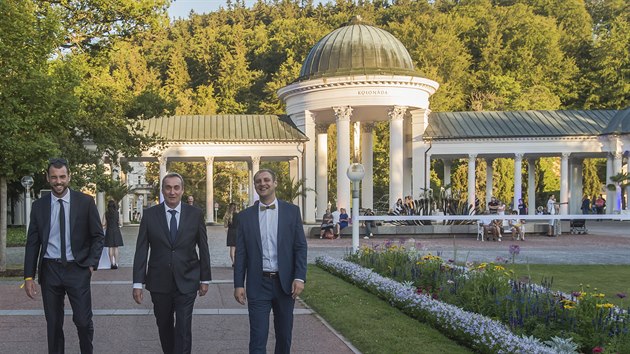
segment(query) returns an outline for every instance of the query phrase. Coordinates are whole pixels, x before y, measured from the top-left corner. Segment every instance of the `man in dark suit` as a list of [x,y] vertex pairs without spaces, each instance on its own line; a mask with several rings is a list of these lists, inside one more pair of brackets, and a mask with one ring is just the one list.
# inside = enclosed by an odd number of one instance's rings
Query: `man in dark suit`
[[190,353],[192,340],[192,316],[194,303],[197,295],[204,296],[208,290],[208,285],[211,280],[210,260],[205,223],[201,209],[189,205],[181,202],[184,191],[184,180],[178,173],[169,173],[162,179],[162,192],[165,202],[144,211],[139,230],[133,269],[133,298],[139,305],[143,299],[143,283],[151,295],[163,353]]
[[51,193],[35,201],[32,207],[25,251],[24,272],[26,294],[32,299],[36,294],[36,286],[33,279],[36,274],[42,290],[42,297],[47,325],[48,353],[64,353],[65,346],[63,329],[64,315],[64,298],[67,293],[73,312],[73,321],[77,328],[81,353],[93,353],[92,343],[94,330],[92,318],[91,289],[90,283],[92,272],[97,269],[103,246],[104,236],[97,208],[92,197],[68,188],[71,179],[67,160],[56,158],[48,161],[47,180],[51,187]]
[[276,339],[275,354],[290,353],[293,323],[293,312],[295,299],[303,290],[306,278],[307,246],[299,207],[276,199],[275,191],[277,184],[275,173],[271,170],[263,169],[255,173],[254,180],[255,189],[259,196],[259,201],[239,214],[239,219],[234,276],[235,300],[241,304],[248,304],[250,330],[249,353],[265,353],[269,329],[269,316],[272,309],[274,314],[274,326]]

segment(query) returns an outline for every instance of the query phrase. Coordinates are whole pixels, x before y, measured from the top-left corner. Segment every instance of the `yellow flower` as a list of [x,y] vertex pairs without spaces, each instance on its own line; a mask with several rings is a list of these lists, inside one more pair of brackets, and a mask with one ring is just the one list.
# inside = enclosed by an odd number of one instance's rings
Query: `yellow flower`
[[607,303],[603,304],[596,304],[596,307],[599,308],[613,308],[614,306],[614,305],[610,303]]
[[498,271],[502,271],[506,269],[503,266],[499,265],[495,265],[494,268],[494,270]]
[[565,306],[562,308],[567,309],[571,310],[569,309],[574,309],[575,307],[571,305],[564,305]]

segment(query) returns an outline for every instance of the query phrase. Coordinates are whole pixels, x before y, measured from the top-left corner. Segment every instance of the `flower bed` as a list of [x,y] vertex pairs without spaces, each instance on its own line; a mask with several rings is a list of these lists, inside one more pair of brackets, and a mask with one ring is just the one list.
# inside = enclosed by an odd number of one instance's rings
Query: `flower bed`
[[456,306],[450,305],[434,299],[429,295],[417,293],[416,289],[380,275],[354,263],[326,256],[317,258],[316,262],[320,267],[349,281],[358,286],[376,294],[409,315],[429,323],[441,330],[448,336],[468,345],[473,349],[483,353],[557,353],[557,351],[547,346],[535,338],[516,335],[505,325],[497,321],[476,313],[465,311]]
[[[603,300],[603,294],[578,291],[568,294],[551,290],[551,284],[534,284],[525,279],[516,279],[513,272],[500,264],[489,263],[457,265],[451,260],[445,262],[439,257],[421,251],[418,244],[407,248],[403,242],[398,243],[386,242],[385,244],[362,248],[359,252],[349,255],[348,260],[373,270],[383,276],[413,287],[419,293],[470,312],[480,314],[501,321],[515,334],[531,336],[545,340],[557,340],[561,337],[577,343],[583,352],[589,352],[594,348],[606,348],[608,353],[630,352],[629,316],[627,312],[619,309]],[[509,250],[513,260],[520,250],[512,245]]]

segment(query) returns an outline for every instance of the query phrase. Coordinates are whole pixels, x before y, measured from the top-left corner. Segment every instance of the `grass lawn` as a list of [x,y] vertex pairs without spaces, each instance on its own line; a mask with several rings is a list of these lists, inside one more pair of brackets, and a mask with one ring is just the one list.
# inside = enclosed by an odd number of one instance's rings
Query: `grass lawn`
[[25,227],[22,226],[18,227],[7,227],[7,247],[24,247],[26,242],[26,231]]
[[472,353],[472,351],[451,340],[432,327],[409,317],[379,298],[354,286],[314,265],[309,265],[308,274],[308,281],[304,291],[300,297],[338,331],[363,353]]
[[579,291],[581,290],[591,294],[596,288],[598,293],[604,293],[609,302],[621,307],[626,308],[630,305],[630,298],[621,299],[615,294],[624,293],[630,297],[630,266],[626,265],[557,265],[535,264],[529,265],[529,269],[527,264],[516,264],[508,266],[513,269],[518,276],[529,276],[532,281],[540,284],[543,278],[550,280],[553,278],[552,288],[566,292]]

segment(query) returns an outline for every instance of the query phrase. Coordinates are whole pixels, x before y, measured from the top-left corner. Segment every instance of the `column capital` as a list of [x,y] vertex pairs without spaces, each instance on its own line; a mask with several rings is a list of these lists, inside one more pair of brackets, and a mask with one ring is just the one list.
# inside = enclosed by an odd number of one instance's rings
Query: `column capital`
[[330,125],[331,124],[325,123],[317,123],[316,126],[316,133],[319,134],[326,134]]
[[214,160],[214,156],[205,156],[204,158],[207,165],[213,164]]
[[340,121],[345,120],[349,121],[353,111],[353,108],[350,106],[335,106],[331,108],[333,108],[337,121]]
[[468,154],[469,161],[470,160],[475,159],[477,158],[477,154],[475,153],[472,153]]
[[611,156],[614,158],[612,159],[619,160],[623,158],[623,153],[619,152],[611,152]]
[[568,159],[570,157],[571,153],[567,152],[563,152],[561,155],[561,158],[564,159]]
[[389,110],[388,113],[390,120],[403,120],[408,107],[406,106],[395,106]]
[[372,133],[374,128],[374,123],[368,122],[362,122],[361,127],[362,132],[365,133]]
[[161,155],[157,157],[158,161],[161,165],[167,163],[168,157],[164,155]]
[[259,164],[261,160],[261,157],[259,156],[251,156],[251,159],[253,163]]
[[516,159],[523,159],[524,155],[524,153],[516,153],[514,154],[515,158]]

